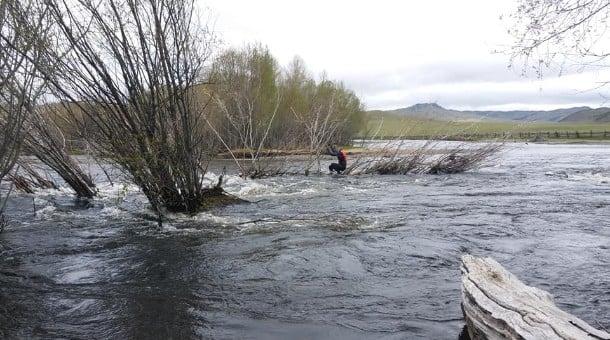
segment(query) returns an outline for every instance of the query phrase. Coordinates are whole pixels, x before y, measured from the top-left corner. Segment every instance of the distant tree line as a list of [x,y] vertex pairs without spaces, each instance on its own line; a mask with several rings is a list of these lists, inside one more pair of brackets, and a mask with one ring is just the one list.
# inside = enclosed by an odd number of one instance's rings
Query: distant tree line
[[66,138],[82,138],[97,155],[102,155],[116,164],[140,187],[161,220],[165,211],[194,213],[206,209],[222,192],[219,187],[207,188],[203,180],[209,162],[222,150],[244,149],[254,159],[260,157],[264,150],[276,148],[302,148],[316,154],[327,142],[348,143],[364,124],[364,108],[358,97],[341,83],[325,79],[315,80],[308,72],[303,61],[297,58],[284,70],[266,47],[256,44],[239,49],[221,50],[215,35],[200,18],[193,0],[108,0],[96,2],[85,0],[3,0],[0,5],[0,182],[13,168],[23,150],[35,156],[61,175],[80,197],[96,196],[95,185],[66,151]]

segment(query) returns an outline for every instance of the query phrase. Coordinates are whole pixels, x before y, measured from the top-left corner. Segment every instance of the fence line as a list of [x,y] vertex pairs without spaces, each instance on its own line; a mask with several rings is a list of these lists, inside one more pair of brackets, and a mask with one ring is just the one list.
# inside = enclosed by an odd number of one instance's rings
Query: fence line
[[554,131],[524,132],[512,133],[508,132],[498,133],[477,133],[467,134],[463,133],[457,134],[438,135],[434,136],[428,135],[415,135],[393,136],[378,136],[373,138],[369,137],[357,137],[354,139],[372,139],[383,140],[402,139],[425,140],[433,138],[440,138],[448,140],[470,140],[493,139],[510,139],[533,140],[558,139],[610,139],[610,131],[596,131],[590,130],[588,131]]
[[[485,133],[438,135],[434,136],[426,135],[382,136],[370,137],[366,136],[362,137],[356,137],[353,139],[365,139],[388,140],[400,139],[423,140],[434,139],[457,140],[464,140],[505,139],[535,140],[556,139],[597,139],[601,140],[610,139],[610,131],[596,131],[591,130],[587,131],[555,131],[533,132],[526,132],[512,133],[508,132],[496,133]],[[70,139],[66,141],[66,147],[69,152],[89,152],[89,146],[85,140],[74,139]]]
[[89,146],[87,141],[79,139],[67,139],[65,140],[67,152],[73,152],[77,151],[80,152],[84,152],[89,150]]

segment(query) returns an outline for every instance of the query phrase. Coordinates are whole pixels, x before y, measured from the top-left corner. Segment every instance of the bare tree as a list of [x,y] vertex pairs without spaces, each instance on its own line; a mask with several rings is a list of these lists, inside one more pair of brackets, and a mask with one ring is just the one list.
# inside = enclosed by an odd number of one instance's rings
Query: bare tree
[[308,161],[304,171],[307,175],[312,167],[317,161],[317,172],[321,174],[320,157],[322,152],[326,152],[325,146],[331,142],[331,139],[339,127],[345,124],[345,117],[336,117],[334,110],[335,106],[334,93],[328,101],[313,101],[312,105],[307,112],[299,112],[292,110],[296,119],[304,129],[308,144]]
[[[241,172],[242,177],[252,177],[250,178],[264,177],[271,174],[277,174],[281,172],[276,169],[271,170],[267,168],[269,162],[264,162],[263,159],[270,160],[269,155],[264,149],[270,129],[277,113],[277,107],[273,109],[271,117],[266,121],[266,125],[261,125],[261,121],[254,118],[255,114],[254,106],[246,99],[247,105],[244,106],[238,105],[238,111],[229,111],[223,100],[217,97],[216,102],[217,106],[225,116],[226,120],[233,129],[232,133],[225,134],[225,137],[230,136],[238,136],[240,141],[239,145],[241,153],[247,160],[249,164],[243,164],[238,160],[238,156],[220,133],[217,133],[217,137],[220,138],[227,149],[231,154]],[[231,100],[240,101],[242,94],[238,93],[234,93]],[[228,99],[225,96],[224,100]]]
[[[2,7],[8,8],[12,24],[9,29],[3,30],[2,41],[4,56],[12,56],[13,63],[9,66],[15,68],[15,72],[2,83],[11,85],[3,93],[5,101],[9,103],[5,108],[23,118],[18,121],[20,125],[19,136],[14,136],[14,142],[20,143],[28,154],[33,154],[59,174],[76,192],[78,196],[91,198],[95,193],[95,187],[91,178],[83,172],[75,161],[67,153],[63,137],[63,133],[51,118],[49,114],[50,105],[41,105],[41,98],[47,89],[47,80],[52,73],[54,68],[51,64],[45,63],[44,51],[52,37],[49,29],[52,24],[48,19],[48,9],[43,2],[34,0],[24,1],[11,1],[3,2]],[[45,65],[46,77],[42,77],[39,69],[40,65]],[[13,174],[13,180],[19,175]],[[22,164],[21,168],[26,169]]]
[[[41,32],[40,25],[40,20],[31,20],[38,11],[32,1],[22,1],[2,0],[0,4],[0,181],[11,170],[18,158],[25,133],[23,127],[26,118],[33,108],[40,89],[37,85],[33,64],[30,60],[34,60],[38,57],[31,39]],[[22,16],[25,13],[29,13],[29,17]]]
[[[207,188],[203,179],[209,158],[205,149],[207,136],[203,131],[203,112],[208,100],[197,95],[197,86],[202,84],[201,77],[215,42],[213,33],[198,20],[193,0],[114,0],[102,1],[76,0],[45,0],[56,28],[56,43],[47,50],[49,63],[57,66],[49,76],[56,95],[70,112],[74,123],[97,151],[109,157],[123,169],[141,189],[160,218],[165,210],[194,213],[207,208],[219,188]],[[87,128],[86,124],[93,124],[94,130]]]
[[607,58],[610,54],[607,35],[610,12],[610,3],[606,0],[520,0],[516,12],[510,15],[507,19],[512,21],[509,32],[514,38],[514,45],[509,49],[511,66],[516,66],[521,63],[524,73],[533,68],[539,77],[543,77],[544,69],[555,66],[559,66],[559,75],[569,66],[607,66]]
[[310,156],[305,171],[309,172],[311,166],[317,161],[317,172],[321,173],[320,158],[322,152],[327,152],[326,144],[350,144],[352,139],[354,127],[353,123],[357,124],[359,129],[364,110],[354,93],[345,88],[342,83],[331,82],[323,75],[322,80],[313,87],[307,87],[309,105],[306,111],[301,113],[293,111],[303,131]]
[[[259,45],[253,45],[241,50],[228,50],[217,58],[214,67],[213,79],[218,90],[215,96],[214,107],[220,117],[216,122],[218,126],[215,130],[233,156],[244,177],[260,177],[278,173],[277,169],[268,169],[268,157],[269,153],[264,151],[270,147],[269,138],[270,132],[278,112],[281,99],[281,95],[277,85],[277,79],[279,74],[277,62],[271,55],[268,49]],[[244,157],[248,159],[249,164],[243,164],[237,160],[237,155],[230,149],[239,149]]]
[[[41,60],[41,55],[38,42],[46,33],[44,7],[35,1],[23,0],[1,0],[0,5],[0,183],[13,168],[18,159],[26,132],[24,126],[26,120],[33,110],[45,87],[45,82],[40,80],[37,76],[35,64]],[[3,214],[6,200],[11,191],[12,185],[0,206],[0,223],[2,227],[6,222]]]

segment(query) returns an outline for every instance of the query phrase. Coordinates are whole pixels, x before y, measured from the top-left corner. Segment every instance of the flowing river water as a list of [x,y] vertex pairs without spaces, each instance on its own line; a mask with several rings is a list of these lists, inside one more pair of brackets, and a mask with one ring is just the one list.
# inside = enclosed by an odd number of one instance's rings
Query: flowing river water
[[102,198],[89,202],[77,202],[67,190],[41,191],[34,195],[13,193],[6,208],[10,223],[0,235],[0,338],[27,339],[457,339],[464,323],[460,307],[460,256],[465,253],[493,258],[526,283],[551,292],[558,306],[598,328],[610,328],[610,145],[573,145],[517,144],[508,146],[498,160],[479,169],[454,175],[412,175],[286,176],[252,181],[229,176],[224,189],[252,203],[231,206],[195,216],[172,216],[160,230],[147,212],[145,198],[133,187],[97,176]]

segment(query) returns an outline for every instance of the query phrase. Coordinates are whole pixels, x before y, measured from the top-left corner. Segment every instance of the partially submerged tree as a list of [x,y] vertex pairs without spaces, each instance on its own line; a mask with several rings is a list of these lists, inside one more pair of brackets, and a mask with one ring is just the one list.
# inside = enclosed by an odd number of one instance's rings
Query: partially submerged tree
[[374,174],[389,175],[415,173],[421,173],[426,171],[427,167],[428,159],[438,141],[434,140],[429,140],[419,147],[414,149],[407,149],[404,145],[406,141],[402,139],[390,140],[382,147],[368,155],[364,155],[358,158],[346,169],[346,173]]
[[[213,33],[198,20],[193,0],[112,0],[96,2],[85,0],[66,1],[60,0],[46,0],[52,19],[56,24],[57,43],[47,50],[49,63],[57,65],[57,70],[49,74],[55,95],[72,114],[73,123],[81,125],[80,130],[94,149],[118,163],[141,189],[160,218],[164,211],[195,213],[208,207],[218,190],[206,186],[204,178],[208,158],[202,116],[208,100],[197,95],[196,87],[202,82],[203,71],[215,41]],[[86,129],[85,123],[92,123],[96,130]]]
[[437,157],[434,161],[430,163],[426,172],[430,174],[451,174],[460,173],[474,169],[484,164],[492,162],[500,153],[505,147],[504,143],[497,142],[493,143],[473,144],[463,144]]
[[38,106],[31,114],[27,123],[27,132],[24,144],[24,149],[27,153],[35,156],[45,164],[55,171],[75,192],[78,198],[93,198],[97,193],[96,187],[90,174],[86,173],[80,166],[76,160],[68,152],[66,140],[63,132],[56,122],[56,119],[61,119],[60,114],[56,111],[57,105]]
[[41,92],[34,68],[34,63],[40,60],[40,55],[36,49],[35,40],[38,34],[42,35],[41,23],[40,19],[35,17],[39,10],[32,1],[2,0],[0,4],[0,181],[10,172],[18,158],[25,133],[23,126],[28,114],[32,111]]
[[378,150],[372,150],[359,156],[346,170],[345,174],[378,174],[382,175],[413,174],[451,174],[460,173],[475,169],[491,162],[501,153],[505,146],[503,142],[493,142],[478,144],[465,144],[449,149],[438,140],[430,140],[415,148],[406,148],[401,145],[402,141],[397,140]]
[[[43,91],[45,82],[37,77],[36,66],[42,59],[39,42],[46,34],[44,6],[35,1],[23,0],[1,0],[0,5],[0,183],[13,168],[18,159],[25,134],[24,125],[26,120],[33,110]],[[3,215],[7,194],[0,206],[0,218],[5,222]]]
[[26,157],[20,157],[17,163],[18,166],[9,174],[9,178],[17,189],[27,193],[34,193],[36,189],[59,189],[59,186],[51,179],[42,175],[43,171],[37,171]]

